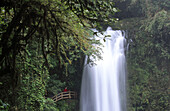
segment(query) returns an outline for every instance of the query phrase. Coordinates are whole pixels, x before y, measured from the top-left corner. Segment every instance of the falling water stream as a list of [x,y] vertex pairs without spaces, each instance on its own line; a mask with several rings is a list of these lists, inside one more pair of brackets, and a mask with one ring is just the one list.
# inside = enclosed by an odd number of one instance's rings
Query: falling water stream
[[124,36],[121,31],[117,30],[117,31],[112,30],[109,26],[108,28],[104,34],[108,35],[112,35],[111,36],[106,38],[106,42],[102,41],[100,42],[102,42],[104,46],[102,49],[103,53],[102,54],[103,59],[98,61],[96,61],[96,65],[91,66],[87,64],[87,59],[86,57],[84,71],[83,73],[81,90],[80,105],[80,111],[126,111],[126,87],[125,89],[126,81],[126,69],[125,50],[126,40]]

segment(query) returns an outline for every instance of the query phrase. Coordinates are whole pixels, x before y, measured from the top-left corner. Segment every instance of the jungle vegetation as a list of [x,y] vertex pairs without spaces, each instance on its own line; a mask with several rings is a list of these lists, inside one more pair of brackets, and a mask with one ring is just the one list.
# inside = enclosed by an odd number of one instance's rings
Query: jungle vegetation
[[115,26],[127,31],[129,47],[127,58],[127,65],[128,69],[127,82],[128,110],[131,111],[170,111],[170,95],[169,97],[170,91],[170,1],[168,0],[123,0],[119,1],[117,0],[117,7],[122,11],[116,15],[122,20],[117,24]]
[[[62,91],[66,85],[71,90],[79,91],[81,80],[81,70],[83,62],[82,62],[84,55],[92,56],[97,59],[101,58],[97,47],[92,46],[92,44],[100,44],[96,40],[89,38],[92,33],[89,29],[97,27],[100,31],[102,29],[100,24],[107,24],[116,21],[115,18],[108,17],[118,11],[117,10],[112,2],[102,0],[98,1],[88,0],[1,0],[0,3],[0,90],[0,110],[23,111],[55,111],[75,110],[75,105],[68,105],[64,100],[56,104],[51,99],[46,97],[56,94]],[[75,87],[78,83],[79,85]]]
[[[129,111],[168,111],[170,108],[170,88],[169,84],[170,72],[170,23],[170,0],[95,0],[15,0],[1,0],[0,3],[0,110],[9,111],[62,111],[71,110],[78,111],[78,100],[70,102],[66,101],[61,101],[55,104],[49,97],[63,90],[66,85],[69,89],[80,93],[81,79],[84,60],[84,55],[92,56],[97,59],[101,59],[99,48],[92,45],[93,44],[101,44],[97,41],[90,38],[90,35],[97,34],[90,31],[91,28],[96,28],[101,31],[107,26],[109,25],[116,29],[126,30],[127,34],[127,40],[129,44],[129,49],[127,53],[127,66],[128,70],[127,79],[127,93],[128,101],[127,107]],[[89,60],[92,65],[94,61]],[[119,18],[118,23],[116,18]]]

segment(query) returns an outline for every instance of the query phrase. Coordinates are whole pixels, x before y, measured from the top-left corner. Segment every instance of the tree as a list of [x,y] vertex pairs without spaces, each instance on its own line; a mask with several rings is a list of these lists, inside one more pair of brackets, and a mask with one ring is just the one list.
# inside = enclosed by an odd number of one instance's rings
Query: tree
[[[0,97],[11,105],[11,110],[43,110],[44,100],[46,81],[49,76],[49,70],[53,63],[52,58],[55,58],[57,67],[65,66],[66,67],[74,61],[81,57],[80,54],[83,53],[89,56],[93,54],[99,56],[100,54],[97,47],[95,47],[91,44],[99,43],[94,39],[90,39],[89,36],[90,29],[97,27],[100,29],[100,22],[107,23],[115,21],[115,18],[109,18],[111,12],[113,14],[117,11],[114,7],[114,3],[112,2],[102,0],[98,1],[85,0],[14,0],[1,0],[0,4],[1,17],[0,32],[0,72],[1,80],[3,84]],[[6,95],[5,92],[9,92]]]

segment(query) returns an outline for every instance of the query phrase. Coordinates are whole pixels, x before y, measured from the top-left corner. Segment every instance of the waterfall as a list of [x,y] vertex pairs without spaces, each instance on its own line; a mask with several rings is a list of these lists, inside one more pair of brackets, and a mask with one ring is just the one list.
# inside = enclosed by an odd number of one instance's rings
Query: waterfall
[[102,49],[102,55],[103,59],[95,62],[98,65],[91,66],[87,64],[87,56],[85,62],[85,63],[82,80],[80,103],[80,111],[126,111],[126,86],[125,88],[126,82],[126,71],[125,50],[126,40],[125,38],[121,31],[117,30],[118,31],[114,31],[109,27],[104,34],[108,35],[112,35],[111,36],[106,38],[106,42],[102,41],[100,42],[102,42],[104,46]]

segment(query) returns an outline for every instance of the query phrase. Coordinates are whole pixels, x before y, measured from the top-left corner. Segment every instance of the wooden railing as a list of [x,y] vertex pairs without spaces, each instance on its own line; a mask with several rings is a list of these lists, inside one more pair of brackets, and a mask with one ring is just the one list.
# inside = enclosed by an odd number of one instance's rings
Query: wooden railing
[[56,102],[63,99],[76,99],[77,97],[77,93],[73,91],[69,91],[65,92],[62,92],[52,97],[52,98],[54,101],[55,102]]

